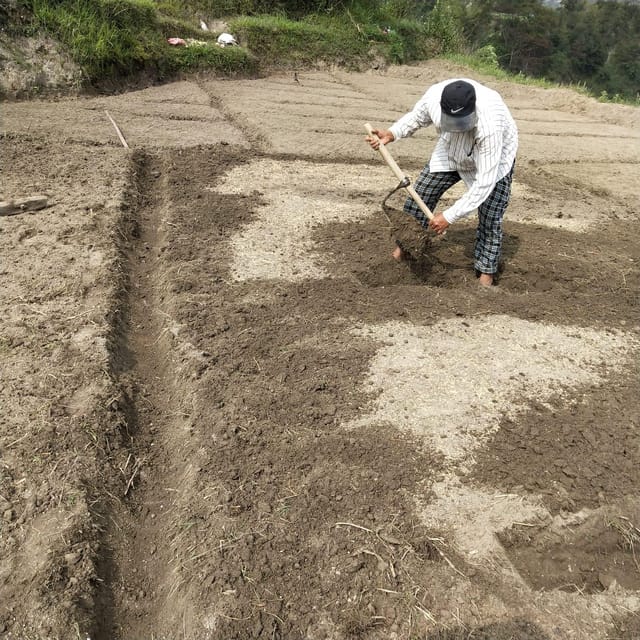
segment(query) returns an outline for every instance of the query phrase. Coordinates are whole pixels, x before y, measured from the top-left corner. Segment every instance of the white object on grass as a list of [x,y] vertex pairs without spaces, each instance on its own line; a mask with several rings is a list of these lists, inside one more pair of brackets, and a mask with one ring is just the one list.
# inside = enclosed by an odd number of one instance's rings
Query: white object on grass
[[219,45],[224,46],[237,45],[237,41],[235,37],[228,33],[223,33],[218,36],[217,41]]

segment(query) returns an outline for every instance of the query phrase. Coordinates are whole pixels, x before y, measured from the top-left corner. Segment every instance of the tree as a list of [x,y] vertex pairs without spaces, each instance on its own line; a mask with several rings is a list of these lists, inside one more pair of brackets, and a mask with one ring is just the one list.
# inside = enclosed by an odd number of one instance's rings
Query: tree
[[516,3],[509,0],[473,0],[464,6],[461,19],[464,35],[474,50],[490,45],[495,49],[501,66],[513,72],[521,72],[534,76],[542,76],[561,82],[584,83],[596,93],[606,92],[636,99],[640,90],[640,45],[638,37],[640,30],[640,5],[626,2],[574,0],[563,0],[556,10],[539,0],[523,0]]

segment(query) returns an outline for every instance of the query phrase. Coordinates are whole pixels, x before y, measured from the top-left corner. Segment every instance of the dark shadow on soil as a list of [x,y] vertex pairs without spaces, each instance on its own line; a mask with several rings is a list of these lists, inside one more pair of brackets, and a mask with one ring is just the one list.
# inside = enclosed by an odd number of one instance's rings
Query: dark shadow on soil
[[91,638],[98,640],[111,640],[114,636],[114,617],[115,607],[113,591],[113,582],[117,569],[114,561],[112,549],[102,540],[95,561],[97,575],[100,577],[100,587],[97,591],[95,598],[95,606],[92,612],[92,621]]
[[637,399],[640,395],[640,377],[636,370],[607,376],[607,381],[593,388],[552,399],[547,404],[532,403],[529,410],[514,418],[504,418],[501,427],[476,454],[476,464],[467,481],[498,488],[505,491],[540,495],[551,513],[572,512],[614,502],[622,496],[635,494],[637,490],[637,471],[640,467],[640,450],[637,445],[637,432],[640,416]]
[[[448,230],[446,238],[431,237],[431,241],[420,255],[409,254],[406,263],[408,267],[417,280],[433,286],[446,288],[450,286],[450,272],[457,271],[466,271],[470,279],[473,270],[474,258],[475,229],[464,228],[466,229]],[[500,268],[495,280],[497,284],[506,262],[510,260],[518,251],[519,237],[505,234]],[[438,243],[442,243],[443,247],[445,242],[450,246],[445,250],[449,255],[445,254],[442,258],[438,254]],[[462,264],[454,257],[460,253],[462,248],[462,254],[466,259],[466,264]]]
[[511,222],[505,224],[504,269],[499,278],[499,287],[491,287],[491,293],[480,290],[475,277],[472,255],[475,226],[451,228],[444,238],[433,238],[425,248],[426,253],[416,260],[397,263],[390,256],[396,245],[392,229],[381,216],[376,215],[354,223],[325,224],[314,232],[314,240],[329,257],[330,264],[339,277],[349,278],[362,284],[362,296],[378,296],[388,302],[397,297],[396,305],[406,308],[408,301],[429,308],[436,314],[447,314],[446,307],[458,314],[462,307],[475,313],[504,313],[527,320],[587,326],[609,329],[636,326],[639,316],[637,292],[640,287],[640,270],[637,262],[628,257],[639,254],[640,222],[628,222],[625,237],[607,233],[577,233]]

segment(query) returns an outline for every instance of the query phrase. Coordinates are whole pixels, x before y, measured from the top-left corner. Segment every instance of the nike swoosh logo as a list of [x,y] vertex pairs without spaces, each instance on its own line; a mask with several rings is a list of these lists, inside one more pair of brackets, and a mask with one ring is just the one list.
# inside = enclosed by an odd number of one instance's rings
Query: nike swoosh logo
[[460,107],[460,108],[453,110],[455,109],[451,109],[451,113],[454,114],[455,114],[463,110],[464,108],[465,107]]

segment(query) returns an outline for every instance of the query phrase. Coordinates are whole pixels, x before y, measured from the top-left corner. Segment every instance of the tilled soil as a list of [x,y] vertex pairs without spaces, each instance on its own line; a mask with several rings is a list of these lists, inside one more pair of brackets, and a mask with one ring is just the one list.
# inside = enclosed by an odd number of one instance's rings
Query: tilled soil
[[[496,288],[479,289],[472,266],[473,219],[452,226],[444,238],[432,238],[403,221],[401,191],[381,205],[396,180],[363,140],[365,121],[386,125],[410,107],[430,81],[470,73],[436,63],[379,74],[313,73],[245,81],[193,80],[116,97],[5,104],[2,195],[6,200],[44,192],[49,208],[2,218],[0,380],[0,635],[9,638],[229,638],[613,640],[639,637],[640,561],[638,316],[639,190],[632,177],[640,161],[638,109],[599,103],[569,92],[485,81],[503,92],[521,129],[521,145],[512,200],[505,222],[504,270]],[[415,177],[431,148],[433,135],[427,132],[390,148],[402,166]],[[412,248],[410,261],[396,264],[389,255],[397,239]],[[104,109],[116,118],[132,149],[121,149]]]

